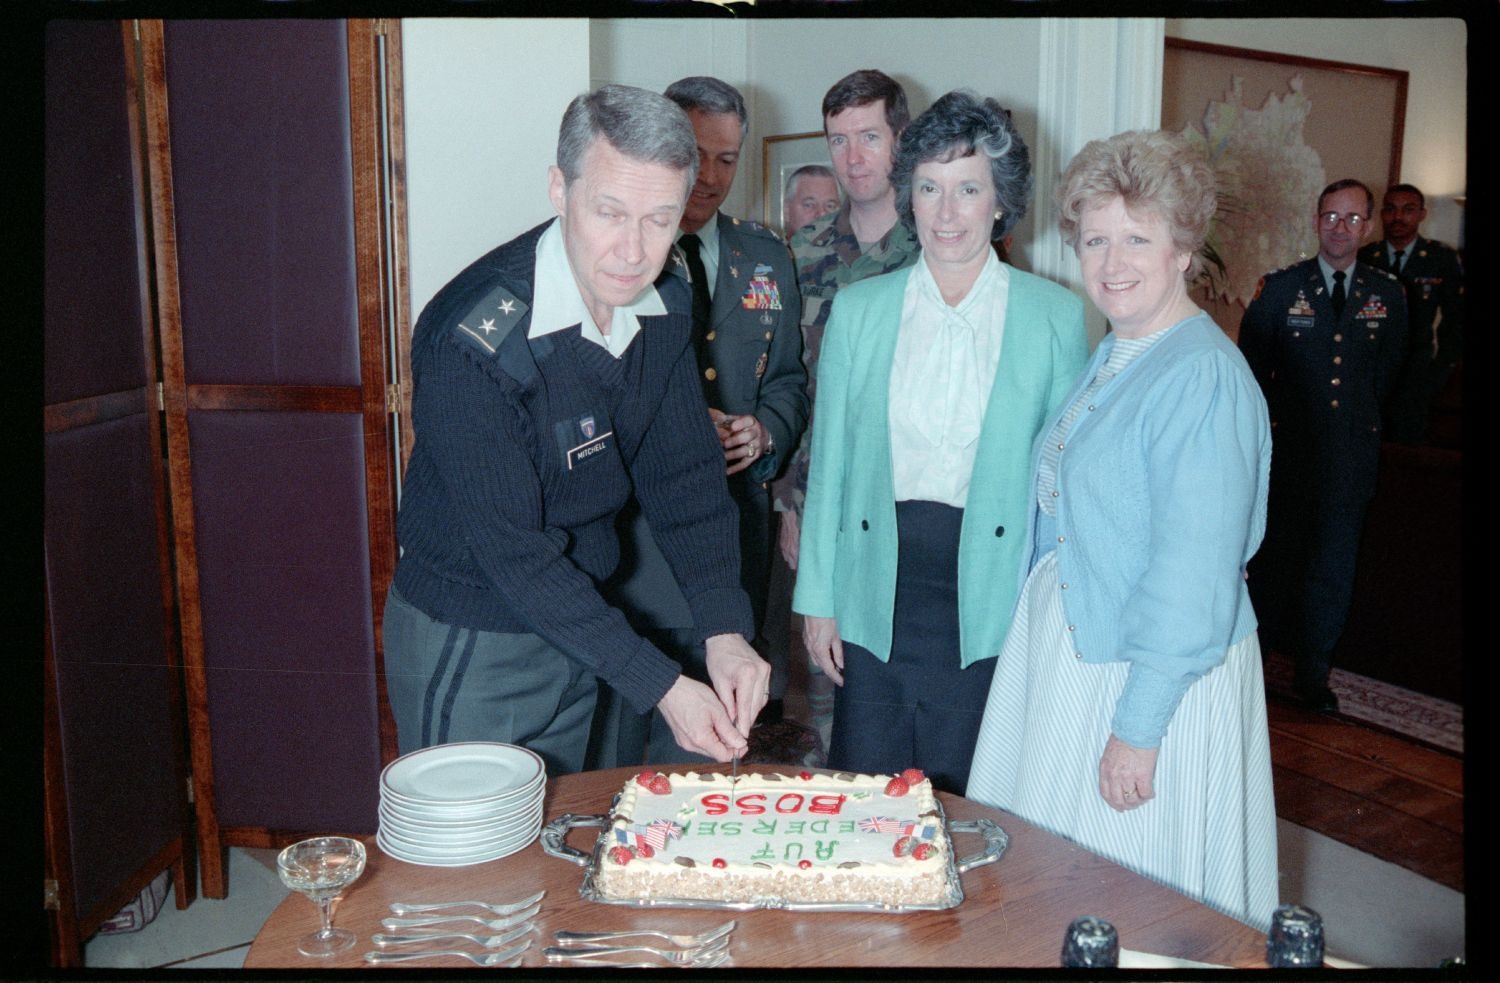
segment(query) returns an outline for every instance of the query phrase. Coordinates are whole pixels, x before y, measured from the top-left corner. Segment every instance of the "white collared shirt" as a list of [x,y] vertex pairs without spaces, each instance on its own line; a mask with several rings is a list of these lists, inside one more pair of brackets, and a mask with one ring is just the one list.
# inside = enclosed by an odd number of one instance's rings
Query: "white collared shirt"
[[[700,258],[704,266],[709,298],[714,296],[720,259],[720,239],[718,227],[718,211],[695,233],[701,241]],[[676,241],[680,242],[682,235],[688,234],[679,228]]]
[[984,417],[998,367],[1004,334],[1009,278],[1008,270],[990,250],[985,265],[967,295],[955,306],[947,305],[924,259],[914,264],[906,288],[889,384],[889,418],[895,499],[933,501],[964,508]]
[[615,306],[608,336],[599,330],[584,299],[566,253],[560,221],[554,221],[543,233],[537,243],[533,298],[528,338],[535,338],[579,325],[582,338],[602,346],[616,358],[621,358],[641,328],[638,317],[666,314],[666,308],[655,288],[649,285],[628,306]]

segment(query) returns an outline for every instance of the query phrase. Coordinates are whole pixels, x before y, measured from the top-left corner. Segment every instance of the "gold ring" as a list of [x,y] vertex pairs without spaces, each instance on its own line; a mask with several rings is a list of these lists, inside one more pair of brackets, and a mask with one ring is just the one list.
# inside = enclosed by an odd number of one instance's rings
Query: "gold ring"
[[1131,797],[1136,793],[1132,790],[1128,790],[1123,792],[1123,797],[1127,798]]

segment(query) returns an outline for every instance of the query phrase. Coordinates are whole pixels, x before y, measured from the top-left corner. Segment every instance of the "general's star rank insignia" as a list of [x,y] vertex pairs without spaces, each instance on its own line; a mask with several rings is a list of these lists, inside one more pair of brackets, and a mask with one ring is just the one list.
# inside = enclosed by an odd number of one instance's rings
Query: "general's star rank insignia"
[[482,320],[480,327],[487,335],[495,330],[496,330],[494,319],[487,319]]
[[498,309],[504,314],[508,316],[515,314],[515,301],[508,299],[503,301],[499,304]]

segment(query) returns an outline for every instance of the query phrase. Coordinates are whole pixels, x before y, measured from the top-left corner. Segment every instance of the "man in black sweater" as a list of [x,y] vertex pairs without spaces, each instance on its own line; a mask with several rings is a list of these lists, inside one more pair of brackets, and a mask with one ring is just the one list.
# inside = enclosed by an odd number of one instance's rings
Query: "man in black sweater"
[[[397,526],[403,551],[384,614],[385,666],[401,751],[463,740],[518,742],[543,756],[552,775],[581,768],[599,678],[609,682],[640,710],[658,707],[682,746],[722,761],[745,751],[748,731],[766,698],[769,669],[744,639],[754,633],[749,599],[739,585],[738,517],[726,489],[722,453],[706,409],[690,339],[691,292],[675,265],[662,274],[698,163],[694,132],[681,110],[658,94],[612,84],[573,101],[562,120],[557,165],[549,169],[549,196],[560,217],[490,252],[457,276],[426,306],[412,344],[414,445]],[[636,634],[597,590],[619,560],[615,516],[634,490],[705,640],[712,688],[681,675],[679,665]]]

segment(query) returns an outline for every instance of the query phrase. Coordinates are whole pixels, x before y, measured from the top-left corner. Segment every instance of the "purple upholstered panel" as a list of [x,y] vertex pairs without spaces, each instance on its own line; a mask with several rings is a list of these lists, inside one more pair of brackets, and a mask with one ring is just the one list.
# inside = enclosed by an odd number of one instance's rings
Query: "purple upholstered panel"
[[167,21],[165,37],[186,369],[189,383],[296,384],[357,384],[359,380],[350,133],[345,28],[343,21]]
[[165,648],[150,468],[155,467],[148,438],[153,419],[140,414],[45,436],[45,559],[56,674],[78,914],[84,915],[180,832],[178,809],[186,790],[176,785],[173,707]]
[[48,404],[143,386],[145,379],[145,357],[141,318],[136,190],[132,173],[123,40],[118,22],[51,22],[45,34],[45,155],[44,398]]
[[218,816],[222,825],[374,832],[378,799],[379,758],[361,421],[360,415],[218,411],[189,413],[198,551]]

